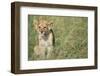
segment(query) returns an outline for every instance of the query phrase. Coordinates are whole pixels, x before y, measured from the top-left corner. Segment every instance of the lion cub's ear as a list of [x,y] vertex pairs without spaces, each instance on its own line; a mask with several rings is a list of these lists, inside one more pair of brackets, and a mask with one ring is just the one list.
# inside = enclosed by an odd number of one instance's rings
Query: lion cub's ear
[[51,28],[52,30],[53,25],[53,21],[49,21],[51,22],[47,22],[49,23],[47,24],[50,30]]
[[38,29],[38,21],[37,20],[33,20],[33,23],[32,24],[34,29],[34,26],[37,31]]

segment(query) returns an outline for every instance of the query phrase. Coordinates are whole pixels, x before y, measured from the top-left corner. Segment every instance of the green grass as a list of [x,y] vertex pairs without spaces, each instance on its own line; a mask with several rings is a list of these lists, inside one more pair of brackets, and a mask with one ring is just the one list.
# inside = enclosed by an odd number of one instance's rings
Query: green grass
[[[88,56],[88,42],[87,44],[88,37],[87,30],[88,19],[87,17],[83,17],[65,16],[67,17],[61,16],[41,16],[42,17],[46,20],[51,21],[53,21],[53,29],[55,37],[55,45],[52,58],[49,59],[72,59],[87,58]],[[32,22],[35,18],[36,21],[40,16],[39,16],[29,15],[28,18],[28,60],[35,60],[39,59],[35,57],[33,55],[33,49],[35,45],[36,45],[38,40],[37,39],[37,33],[33,25],[32,26]]]

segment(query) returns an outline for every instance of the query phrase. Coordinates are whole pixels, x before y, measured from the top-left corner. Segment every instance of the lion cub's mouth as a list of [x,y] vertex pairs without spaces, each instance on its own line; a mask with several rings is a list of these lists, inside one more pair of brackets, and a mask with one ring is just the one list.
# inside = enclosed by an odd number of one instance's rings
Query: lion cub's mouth
[[45,31],[47,32],[41,32],[42,36],[42,37],[44,40],[48,40],[48,38],[50,31]]
[[44,36],[48,36],[50,32],[49,30],[47,31],[41,31],[41,34]]

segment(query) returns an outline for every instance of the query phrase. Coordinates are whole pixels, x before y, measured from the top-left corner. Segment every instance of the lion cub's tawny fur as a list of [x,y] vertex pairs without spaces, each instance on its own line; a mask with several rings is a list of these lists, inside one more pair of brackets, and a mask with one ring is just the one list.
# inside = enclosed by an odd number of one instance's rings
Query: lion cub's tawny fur
[[36,21],[33,20],[33,24],[35,25],[35,29],[37,30],[38,34],[38,43],[34,48],[34,54],[38,56],[43,59],[46,58],[52,57],[51,56],[51,54],[53,50],[54,44],[54,35],[53,31],[51,27],[53,24],[52,22],[49,22],[45,20],[41,19],[40,19]]

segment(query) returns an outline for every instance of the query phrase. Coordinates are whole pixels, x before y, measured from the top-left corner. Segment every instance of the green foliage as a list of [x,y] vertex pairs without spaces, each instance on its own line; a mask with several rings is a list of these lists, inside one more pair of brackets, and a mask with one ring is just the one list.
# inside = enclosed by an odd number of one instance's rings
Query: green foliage
[[[88,42],[87,44],[88,36],[87,32],[88,26],[87,28],[88,24],[87,26],[88,22],[88,18],[87,17],[83,17],[65,16],[67,17],[63,16],[41,16],[42,17],[47,20],[49,21],[53,21],[53,29],[55,37],[55,45],[52,58],[50,59],[72,59],[87,58],[88,56]],[[33,15],[29,15],[28,18],[28,59],[31,60],[35,60],[37,59],[33,57],[33,52],[34,54],[33,49],[34,47],[37,43],[38,42],[37,37],[37,33],[34,27],[34,25],[32,25],[33,20],[37,20],[40,16],[35,16]]]

